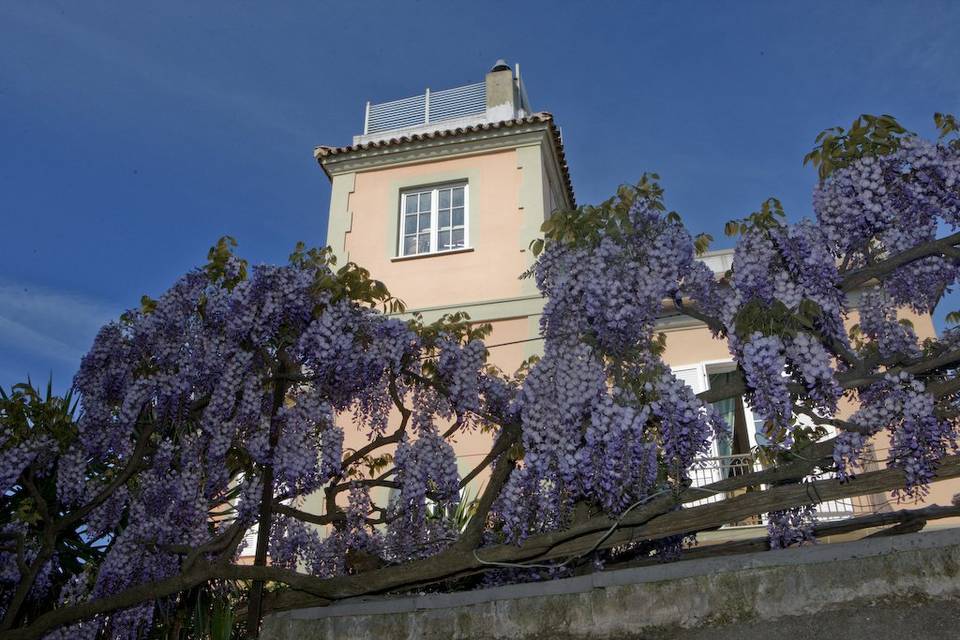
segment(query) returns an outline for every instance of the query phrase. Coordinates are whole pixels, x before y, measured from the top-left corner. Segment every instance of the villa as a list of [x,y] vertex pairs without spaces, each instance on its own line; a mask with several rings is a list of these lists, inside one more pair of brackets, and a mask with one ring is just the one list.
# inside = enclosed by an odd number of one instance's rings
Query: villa
[[[481,82],[378,104],[366,103],[362,132],[347,147],[317,146],[314,156],[332,184],[327,239],[341,265],[350,260],[365,267],[407,305],[406,317],[418,312],[429,322],[448,312],[466,311],[474,321],[490,323],[494,329],[487,341],[492,365],[513,373],[525,359],[540,352],[539,321],[544,303],[532,279],[519,278],[535,261],[529,245],[539,235],[541,223],[555,211],[577,206],[560,129],[551,113],[533,110],[518,68],[499,60]],[[725,341],[714,339],[705,324],[666,309],[658,324],[667,337],[665,359],[676,375],[698,392],[722,381],[735,368]],[[754,450],[764,440],[747,404],[738,398],[717,403],[734,429],[731,442],[713,443],[711,452],[693,471],[695,485],[703,485],[737,473],[761,468]],[[821,503],[817,508],[821,520],[892,508],[887,495]],[[462,474],[490,450],[489,435],[465,434],[455,445]],[[732,267],[733,250],[704,253],[701,259],[719,275]],[[958,482],[935,483],[927,503],[949,504]],[[935,335],[931,316],[905,312],[921,338]],[[345,446],[355,448],[367,443],[364,435],[348,429]],[[876,458],[881,459],[887,443],[875,444]],[[309,500],[308,511],[322,506]],[[387,496],[374,494],[380,504]],[[759,525],[758,521],[737,524]]]

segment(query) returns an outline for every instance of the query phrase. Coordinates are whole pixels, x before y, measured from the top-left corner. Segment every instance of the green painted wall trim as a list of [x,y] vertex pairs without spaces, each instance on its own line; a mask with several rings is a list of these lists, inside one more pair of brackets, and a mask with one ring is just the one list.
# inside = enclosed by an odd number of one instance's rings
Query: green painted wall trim
[[456,304],[410,309],[401,314],[395,314],[398,318],[411,319],[414,313],[421,313],[425,322],[432,322],[445,314],[460,311],[467,312],[472,320],[481,321],[488,321],[537,315],[541,314],[545,300],[540,295],[488,300],[464,304]]
[[[522,146],[517,148],[517,167],[522,172],[518,200],[518,207],[522,216],[520,237],[518,239],[518,250],[525,255],[527,268],[533,265],[534,257],[527,247],[539,234],[540,228],[545,218],[545,209],[541,144]],[[532,277],[522,280],[521,291],[527,295],[533,295],[537,293],[536,285]]]
[[337,260],[337,264],[341,266],[348,262],[349,256],[345,246],[346,242],[346,235],[352,228],[352,213],[349,209],[349,199],[355,188],[355,173],[346,173],[333,176],[331,183],[331,194],[328,218],[327,243],[333,249],[333,253]]

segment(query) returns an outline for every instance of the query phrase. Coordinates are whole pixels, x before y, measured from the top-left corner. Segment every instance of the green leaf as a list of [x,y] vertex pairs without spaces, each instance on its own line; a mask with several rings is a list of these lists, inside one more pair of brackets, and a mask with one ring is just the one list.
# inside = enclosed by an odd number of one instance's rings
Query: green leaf
[[209,620],[210,640],[230,640],[234,621],[234,613],[228,602],[219,599],[214,602]]
[[818,176],[822,182],[834,171],[847,166],[862,157],[885,155],[895,151],[904,137],[916,135],[906,130],[892,115],[875,116],[868,114],[860,114],[846,131],[841,127],[833,127],[825,130],[816,136],[814,149],[804,156],[803,164],[811,164],[818,169]]
[[247,263],[244,259],[237,262],[239,268],[236,274],[228,278],[226,268],[230,260],[234,257],[233,250],[237,245],[237,241],[232,236],[222,236],[208,252],[208,263],[205,268],[209,278],[213,282],[221,281],[226,288],[231,289],[245,279],[247,274]]
[[936,126],[940,132],[938,137],[941,139],[953,133],[960,133],[960,122],[954,115],[941,113],[934,113],[934,121]]
[[709,234],[705,233],[701,233],[696,236],[694,240],[694,246],[697,256],[700,256],[709,250],[710,243],[713,241],[713,237]]
[[157,301],[153,299],[146,295],[141,296],[141,311],[145,316],[155,311],[157,305]]
[[[619,242],[627,241],[639,231],[634,223],[633,212],[640,202],[649,210],[657,212],[667,211],[663,201],[663,190],[658,183],[656,174],[644,174],[635,185],[620,185],[615,196],[597,205],[585,205],[573,210],[555,211],[541,226],[545,242],[555,242],[578,247],[594,247],[605,235]],[[665,221],[672,224],[680,224],[679,214],[672,212],[663,217]],[[542,246],[533,242],[530,249]]]
[[22,499],[16,510],[16,518],[22,522],[32,525],[36,525],[42,519],[40,514],[33,499],[29,497]]

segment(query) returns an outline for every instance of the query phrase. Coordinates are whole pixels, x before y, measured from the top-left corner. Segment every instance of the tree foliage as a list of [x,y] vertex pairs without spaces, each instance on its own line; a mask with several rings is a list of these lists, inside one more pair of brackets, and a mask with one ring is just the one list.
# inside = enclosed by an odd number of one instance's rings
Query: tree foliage
[[[458,312],[431,323],[400,316],[404,305],[355,263],[337,267],[329,249],[296,248],[285,266],[248,266],[227,237],[210,250],[207,263],[100,330],[65,399],[21,384],[0,396],[0,627],[12,638],[180,636],[187,632],[223,638],[244,612],[254,633],[262,611],[426,585],[457,586],[550,577],[628,557],[674,558],[691,534],[768,511],[772,548],[808,541],[816,532],[810,495],[829,499],[895,489],[900,500],[922,499],[934,478],[960,476],[957,448],[958,330],[921,343],[897,309],[929,312],[958,277],[960,234],[936,235],[960,224],[960,151],[954,117],[936,114],[941,141],[925,141],[888,116],[861,116],[848,128],[827,129],[806,159],[819,171],[813,218],[791,223],[775,197],[725,230],[737,240],[732,270],[718,275],[697,259],[712,238],[690,235],[675,212],[667,212],[658,176],[649,173],[602,204],[558,213],[545,222],[530,273],[546,301],[540,329],[544,354],[510,376],[487,364],[486,327]],[[697,396],[667,367],[658,319],[674,311],[703,322],[728,345],[737,369],[730,381]],[[729,427],[710,403],[742,394],[763,425],[768,469],[691,488],[691,470],[713,439],[728,437]],[[470,472],[460,474],[451,441],[473,429],[492,433],[493,448]],[[884,431],[893,441],[887,470],[863,470],[867,442]],[[236,563],[251,526],[259,525],[254,566]],[[357,450],[344,450],[344,428],[359,429],[368,442]],[[689,503],[744,487],[751,493],[701,506]],[[477,498],[461,502],[463,488],[482,475],[488,476]],[[841,418],[837,402],[846,397],[858,404],[855,414]],[[318,514],[304,510],[305,498],[320,495],[325,508]],[[370,489],[392,489],[388,503],[375,504]],[[822,424],[840,433],[824,442]]]

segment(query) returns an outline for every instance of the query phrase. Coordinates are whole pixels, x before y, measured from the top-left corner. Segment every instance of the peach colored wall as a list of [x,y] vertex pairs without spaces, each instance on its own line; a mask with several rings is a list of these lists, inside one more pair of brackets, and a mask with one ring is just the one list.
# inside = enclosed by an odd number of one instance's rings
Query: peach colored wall
[[[527,256],[520,251],[521,213],[518,207],[520,181],[515,148],[474,156],[433,161],[429,163],[384,168],[357,173],[354,190],[349,199],[349,210],[353,213],[352,230],[347,233],[345,246],[351,260],[367,268],[374,277],[385,282],[392,293],[406,302],[410,309],[520,296],[522,287],[517,277],[526,269]],[[431,175],[442,174],[478,175],[470,185],[469,236],[474,251],[395,260],[398,240],[388,230],[396,228],[399,214],[397,183],[409,184],[421,176],[425,185],[431,184]]]
[[726,341],[715,339],[705,326],[698,326],[694,327],[665,331],[666,339],[666,348],[662,359],[669,365],[675,367],[707,361],[726,360],[731,359]]
[[490,321],[493,329],[491,335],[484,341],[488,346],[488,362],[497,367],[506,374],[513,374],[527,357],[527,343],[523,342],[534,336],[530,336],[530,325],[526,317]]

